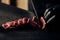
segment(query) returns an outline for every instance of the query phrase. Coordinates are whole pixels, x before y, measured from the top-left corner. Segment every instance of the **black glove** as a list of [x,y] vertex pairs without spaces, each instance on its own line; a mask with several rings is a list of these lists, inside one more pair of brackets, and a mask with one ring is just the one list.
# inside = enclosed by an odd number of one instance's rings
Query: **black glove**
[[55,8],[47,8],[44,14],[44,18],[45,18],[47,24],[51,22],[49,21],[52,21],[56,16],[54,12]]
[[60,15],[60,6],[56,6],[56,5],[53,7],[47,8],[44,14],[44,17],[47,23],[47,27],[46,27],[48,32],[51,31],[59,31],[60,27],[59,29],[60,23],[59,25],[60,21],[59,15],[60,17],[59,13]]

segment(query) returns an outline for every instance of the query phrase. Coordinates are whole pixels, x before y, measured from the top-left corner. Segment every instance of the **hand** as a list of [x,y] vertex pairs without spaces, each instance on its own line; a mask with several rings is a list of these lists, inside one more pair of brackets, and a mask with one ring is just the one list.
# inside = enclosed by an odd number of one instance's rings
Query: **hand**
[[[2,25],[2,26],[4,29],[13,28],[23,25],[28,24],[32,26],[33,27],[38,27],[44,29],[46,25],[46,23],[43,17],[41,17],[39,21],[36,17],[35,15],[32,19],[28,18],[24,18],[13,21],[7,22],[3,24]],[[40,20],[42,25],[41,27],[40,22]]]

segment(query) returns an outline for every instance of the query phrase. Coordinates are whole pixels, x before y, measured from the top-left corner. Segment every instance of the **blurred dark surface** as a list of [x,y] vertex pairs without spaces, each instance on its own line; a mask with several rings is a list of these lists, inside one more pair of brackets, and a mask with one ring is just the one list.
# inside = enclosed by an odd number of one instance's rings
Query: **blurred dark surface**
[[60,33],[54,33],[56,32],[49,33],[41,31],[33,32],[35,31],[11,31],[7,32],[0,32],[0,40],[59,40],[60,36]]

